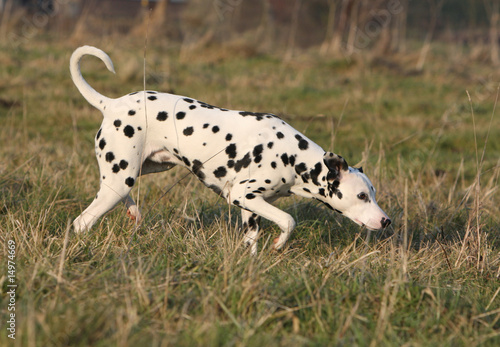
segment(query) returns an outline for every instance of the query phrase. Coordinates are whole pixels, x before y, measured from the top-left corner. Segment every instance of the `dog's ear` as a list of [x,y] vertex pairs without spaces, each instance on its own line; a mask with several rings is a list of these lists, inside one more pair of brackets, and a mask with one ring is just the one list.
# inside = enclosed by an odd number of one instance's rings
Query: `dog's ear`
[[340,156],[330,152],[326,152],[323,159],[325,164],[329,170],[327,177],[328,181],[339,180],[340,176],[343,171],[348,171],[348,165],[344,158]]

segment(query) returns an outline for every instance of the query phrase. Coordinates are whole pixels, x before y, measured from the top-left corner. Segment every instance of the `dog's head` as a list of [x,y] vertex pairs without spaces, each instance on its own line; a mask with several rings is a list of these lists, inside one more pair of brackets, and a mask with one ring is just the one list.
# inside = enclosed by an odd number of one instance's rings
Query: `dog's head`
[[328,173],[326,177],[326,181],[328,193],[326,195],[326,204],[355,222],[360,225],[372,230],[378,230],[386,227],[392,222],[384,211],[378,206],[375,196],[376,191],[369,179],[363,172],[362,168],[357,168],[349,167],[346,161],[341,156],[328,152],[324,156],[324,163],[328,169]]

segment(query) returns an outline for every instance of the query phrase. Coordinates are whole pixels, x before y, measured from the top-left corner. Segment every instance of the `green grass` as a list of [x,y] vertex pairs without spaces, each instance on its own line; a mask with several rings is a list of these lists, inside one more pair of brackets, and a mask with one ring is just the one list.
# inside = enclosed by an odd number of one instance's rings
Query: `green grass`
[[[362,164],[378,190],[378,202],[395,221],[388,232],[372,233],[308,200],[293,197],[279,202],[279,206],[294,216],[298,225],[284,251],[274,252],[268,244],[279,231],[274,224],[264,221],[258,256],[252,258],[242,246],[238,231],[239,211],[215,196],[192,176],[180,181],[187,171],[180,168],[140,179],[140,204],[146,220],[137,230],[127,219],[124,206],[117,206],[86,235],[74,235],[68,225],[91,201],[98,189],[98,175],[92,142],[102,116],[82,98],[70,80],[67,61],[75,46],[38,40],[19,50],[0,48],[0,222],[1,345],[52,346],[168,345],[189,346],[335,345],[453,346],[498,345],[500,341],[500,238],[500,200],[498,194],[500,122],[494,112],[497,86],[486,91],[479,79],[499,80],[500,73],[482,64],[454,65],[440,56],[431,56],[423,75],[406,75],[403,60],[396,69],[318,56],[310,51],[285,64],[279,56],[225,57],[215,62],[201,58],[189,62],[179,58],[178,47],[148,47],[148,88],[184,94],[224,107],[276,113],[323,147],[345,156],[351,165]],[[110,74],[101,63],[85,60],[83,72],[90,84],[107,96],[115,97],[142,88],[142,44],[126,47],[98,41],[114,61],[117,75]],[[4,323],[8,320],[7,241],[16,241],[16,341],[9,340]],[[477,180],[476,147],[480,157],[488,132],[489,140]],[[466,90],[472,95],[472,109],[467,97]]]

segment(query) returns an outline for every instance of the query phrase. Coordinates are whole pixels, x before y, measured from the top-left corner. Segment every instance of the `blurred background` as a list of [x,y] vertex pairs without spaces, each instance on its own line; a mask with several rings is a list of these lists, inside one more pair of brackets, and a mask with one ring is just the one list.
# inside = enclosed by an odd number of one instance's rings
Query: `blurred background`
[[7,41],[14,47],[19,47],[39,34],[49,34],[56,39],[82,40],[90,35],[97,37],[111,37],[144,38],[149,24],[150,35],[157,41],[183,44],[185,48],[193,49],[211,45],[224,45],[238,50],[240,54],[253,55],[278,51],[289,59],[297,50],[316,49],[322,55],[356,56],[363,52],[364,59],[374,59],[396,54],[416,54],[414,68],[418,71],[424,67],[431,42],[437,41],[455,44],[461,50],[452,52],[455,59],[459,56],[495,64],[500,63],[499,42],[499,0],[425,0],[421,1],[401,0],[155,0],[0,0],[0,38]]

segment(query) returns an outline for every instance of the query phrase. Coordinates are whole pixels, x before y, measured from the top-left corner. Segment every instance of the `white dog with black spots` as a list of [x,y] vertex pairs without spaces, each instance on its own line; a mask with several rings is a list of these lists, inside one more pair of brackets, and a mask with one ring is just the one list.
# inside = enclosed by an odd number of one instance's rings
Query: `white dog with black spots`
[[281,230],[280,236],[274,239],[274,249],[281,249],[296,225],[292,216],[272,205],[276,199],[293,194],[317,200],[368,229],[377,230],[386,227],[392,222],[376,202],[374,186],[360,168],[351,168],[341,156],[326,151],[278,117],[272,114],[237,111],[216,107],[188,97],[150,91],[135,92],[116,99],[106,97],[94,90],[82,77],[79,64],[83,55],[92,55],[102,60],[110,71],[114,72],[112,61],[106,53],[94,47],[84,46],[75,50],[70,59],[70,69],[73,82],[86,100],[103,113],[103,122],[95,138],[95,149],[100,172],[100,189],[94,200],[74,222],[74,231],[79,232],[89,230],[99,218],[121,201],[126,203],[128,216],[140,222],[141,214],[129,193],[140,175],[168,170],[177,165],[187,168],[207,186],[230,203],[241,208],[244,237],[244,242],[250,246],[252,254],[256,254],[260,216],[277,224]]

